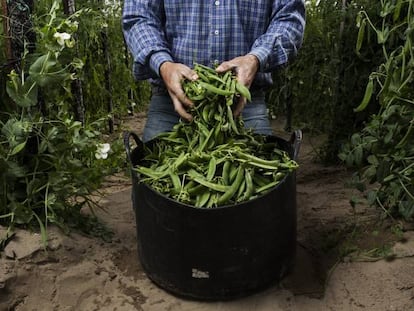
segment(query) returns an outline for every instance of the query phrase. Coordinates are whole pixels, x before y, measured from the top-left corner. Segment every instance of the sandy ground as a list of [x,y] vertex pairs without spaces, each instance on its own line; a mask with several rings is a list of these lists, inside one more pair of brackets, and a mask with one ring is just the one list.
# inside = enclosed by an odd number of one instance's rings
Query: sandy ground
[[[97,211],[100,219],[115,233],[110,242],[76,233],[66,236],[55,228],[49,228],[49,247],[46,253],[40,246],[40,238],[38,234],[19,231],[0,254],[0,310],[31,311],[129,311],[137,310],[202,311],[218,310],[296,311],[322,311],[326,310],[343,311],[405,311],[414,310],[414,231],[410,225],[393,222],[379,223],[376,211],[363,205],[351,208],[349,201],[355,191],[345,186],[351,174],[339,166],[323,166],[316,161],[316,148],[323,139],[319,137],[308,138],[305,132],[299,156],[300,168],[297,173],[297,196],[298,226],[297,255],[294,271],[280,282],[258,293],[240,299],[223,302],[204,302],[182,299],[167,293],[149,280],[142,268],[138,259],[135,221],[131,200],[131,181],[124,175],[110,177],[99,204],[106,209]],[[139,114],[126,121],[126,126],[138,133],[142,131],[143,115]],[[280,123],[275,122],[275,129],[282,137],[288,135],[279,130]]]

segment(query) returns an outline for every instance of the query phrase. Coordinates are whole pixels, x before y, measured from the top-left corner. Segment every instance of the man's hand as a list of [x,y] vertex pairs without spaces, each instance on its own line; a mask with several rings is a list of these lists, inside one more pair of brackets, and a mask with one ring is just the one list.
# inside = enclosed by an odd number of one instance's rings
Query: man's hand
[[160,74],[165,84],[174,105],[175,111],[184,119],[188,121],[192,121],[192,115],[187,112],[187,108],[193,107],[192,101],[186,97],[181,84],[184,79],[193,80],[199,79],[198,78],[197,74],[190,68],[183,64],[179,63],[168,62],[164,62],[160,67]]
[[[217,67],[216,71],[220,73],[232,70],[235,72],[238,82],[250,88],[251,85],[259,68],[259,61],[256,56],[249,54],[244,56],[240,56],[228,61],[224,62]],[[239,116],[243,109],[246,104],[246,98],[241,97],[238,102],[233,112],[234,116]]]

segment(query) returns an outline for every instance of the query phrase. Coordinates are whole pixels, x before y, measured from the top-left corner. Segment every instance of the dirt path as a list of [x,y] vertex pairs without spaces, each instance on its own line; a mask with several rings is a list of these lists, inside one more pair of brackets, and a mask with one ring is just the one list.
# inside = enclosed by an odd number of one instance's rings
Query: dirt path
[[[140,265],[137,253],[135,220],[131,205],[131,185],[128,177],[116,176],[110,179],[105,190],[107,194],[99,202],[106,211],[98,211],[99,216],[115,233],[110,243],[76,233],[66,236],[51,227],[49,232],[50,248],[47,253],[40,249],[40,235],[19,231],[0,255],[0,310],[31,311],[131,311],[135,310],[206,311],[218,310],[297,311],[321,311],[325,310],[344,311],[405,311],[414,310],[414,232],[410,230],[394,234],[375,223],[377,217],[376,212],[364,206],[358,206],[354,211],[348,202],[354,191],[344,186],[351,175],[341,167],[323,166],[314,161],[316,152],[313,146],[321,143],[321,138],[310,138],[305,135],[299,158],[300,169],[297,173],[298,244],[295,270],[279,284],[251,296],[228,302],[199,302],[180,299],[165,292],[149,281]],[[138,115],[127,120],[127,125],[139,134],[142,129],[143,115]],[[275,130],[284,135],[275,122]],[[389,254],[387,259],[379,259],[385,253]]]

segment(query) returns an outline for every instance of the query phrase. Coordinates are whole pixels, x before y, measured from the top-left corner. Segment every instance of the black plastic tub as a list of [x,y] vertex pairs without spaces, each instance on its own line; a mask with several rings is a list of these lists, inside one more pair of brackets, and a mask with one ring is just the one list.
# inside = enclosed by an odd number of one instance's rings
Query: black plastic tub
[[[280,280],[292,269],[294,263],[296,242],[296,188],[295,173],[288,174],[281,183],[264,195],[253,200],[238,204],[209,209],[196,208],[173,200],[155,191],[148,186],[139,182],[139,177],[133,169],[143,157],[143,144],[135,133],[127,132],[124,137],[127,155],[130,162],[133,186],[132,191],[132,202],[136,218],[138,255],[143,268],[148,277],[160,287],[178,296],[203,300],[226,300],[248,295],[263,289]],[[292,159],[296,160],[302,137],[301,131],[296,131],[289,142],[271,135],[268,140],[277,143],[280,148],[288,152]],[[135,142],[135,148],[131,151],[131,137]]]

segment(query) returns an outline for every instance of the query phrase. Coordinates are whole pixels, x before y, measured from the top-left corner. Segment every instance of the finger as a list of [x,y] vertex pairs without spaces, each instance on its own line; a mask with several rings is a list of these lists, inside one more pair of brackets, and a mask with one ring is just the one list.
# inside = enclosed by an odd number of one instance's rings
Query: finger
[[180,103],[189,108],[191,108],[195,105],[194,104],[185,94],[181,89],[181,92],[175,94],[175,96],[178,100]]
[[217,71],[215,72],[221,73],[232,70],[234,70],[236,67],[233,63],[228,61],[229,62],[224,62],[219,65],[215,70]]
[[183,76],[187,79],[193,81],[198,79],[199,78],[196,72],[192,70],[188,70],[188,71],[183,72]]
[[246,104],[246,99],[244,97],[240,97],[240,98],[237,103],[235,109],[234,108],[233,113],[234,117],[239,117],[242,112]]
[[175,111],[184,119],[187,121],[191,121],[192,119],[192,115],[186,111],[181,102],[178,98],[174,97],[172,97],[172,101],[174,106]]

